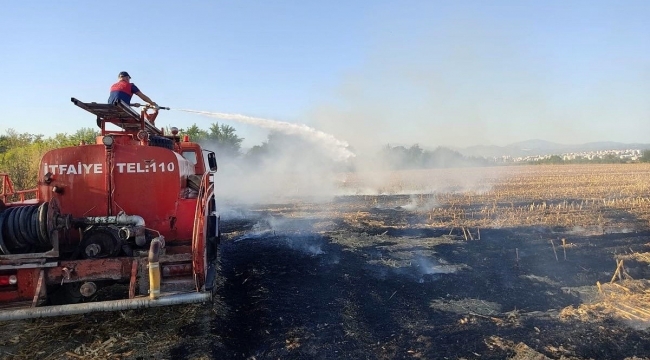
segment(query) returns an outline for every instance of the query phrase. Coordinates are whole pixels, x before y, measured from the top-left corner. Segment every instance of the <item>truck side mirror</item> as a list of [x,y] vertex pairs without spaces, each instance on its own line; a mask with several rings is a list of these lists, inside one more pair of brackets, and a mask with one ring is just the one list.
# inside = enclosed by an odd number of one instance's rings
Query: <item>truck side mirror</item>
[[218,167],[215,154],[214,152],[209,152],[207,156],[208,160],[209,167],[211,171],[216,172],[218,168]]

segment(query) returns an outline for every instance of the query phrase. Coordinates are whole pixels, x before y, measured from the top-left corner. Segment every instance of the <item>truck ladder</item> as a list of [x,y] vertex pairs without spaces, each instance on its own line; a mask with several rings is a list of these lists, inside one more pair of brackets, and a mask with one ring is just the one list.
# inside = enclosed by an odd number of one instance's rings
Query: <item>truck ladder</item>
[[148,133],[154,135],[163,135],[163,132],[145,119],[143,115],[139,114],[130,108],[128,104],[120,100],[112,104],[85,103],[75,98],[71,98],[71,101],[77,106],[97,116],[97,125],[104,131],[106,123],[111,123],[121,128],[126,131],[135,131],[144,130]]

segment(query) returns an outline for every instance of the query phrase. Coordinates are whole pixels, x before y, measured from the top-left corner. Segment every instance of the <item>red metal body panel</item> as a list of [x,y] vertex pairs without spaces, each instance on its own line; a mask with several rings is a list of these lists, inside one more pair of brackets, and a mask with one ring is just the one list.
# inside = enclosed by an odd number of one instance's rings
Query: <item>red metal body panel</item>
[[196,203],[197,199],[179,199],[178,201],[176,222],[173,230],[175,233],[178,239],[191,239],[192,235],[194,220],[195,213],[196,209]]
[[[101,145],[87,145],[51,150],[42,156],[38,177],[38,188],[41,195],[42,201],[51,201],[52,198],[56,197],[63,213],[68,213],[77,216],[105,216],[108,205],[107,183],[105,173],[106,169],[105,158],[105,147]],[[52,190],[56,185],[63,190],[63,194],[56,194]],[[51,181],[48,185],[44,180],[47,173],[52,173]]]
[[[146,226],[158,230],[169,241],[178,239],[185,240],[190,240],[192,235],[186,232],[178,233],[176,224],[180,218],[194,218],[194,212],[179,213],[177,208],[182,188],[187,187],[187,177],[194,173],[194,166],[175,152],[158,147],[131,145],[124,146],[116,145],[114,149],[113,172],[114,185],[113,192],[113,206],[112,210],[114,214],[122,210],[129,214],[136,214],[145,218]],[[196,199],[190,200],[195,203]]]

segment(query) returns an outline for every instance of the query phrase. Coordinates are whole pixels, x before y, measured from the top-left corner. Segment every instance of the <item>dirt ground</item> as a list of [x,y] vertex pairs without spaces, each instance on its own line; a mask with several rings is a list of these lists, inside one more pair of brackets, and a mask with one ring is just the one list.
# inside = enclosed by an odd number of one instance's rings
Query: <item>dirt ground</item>
[[497,178],[491,190],[457,189],[399,194],[405,190],[398,178],[399,190],[379,195],[346,195],[320,202],[299,200],[244,207],[234,203],[224,210],[218,297],[210,304],[0,323],[0,354],[7,359],[213,359],[396,359],[640,359],[650,357],[650,313],[647,254],[650,232],[647,222],[650,192],[645,184],[650,173],[650,166],[618,166],[615,172],[599,167],[572,167],[575,176],[602,190],[598,193],[571,190],[584,185],[534,185],[543,178],[551,179],[569,167],[540,167]]

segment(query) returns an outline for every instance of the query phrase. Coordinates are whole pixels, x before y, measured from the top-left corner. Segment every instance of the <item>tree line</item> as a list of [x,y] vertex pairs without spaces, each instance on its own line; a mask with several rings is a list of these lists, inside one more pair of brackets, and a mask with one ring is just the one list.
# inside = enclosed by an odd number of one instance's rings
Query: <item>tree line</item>
[[443,147],[438,147],[433,150],[427,150],[423,149],[417,144],[408,147],[402,146],[392,146],[389,144],[383,147],[380,152],[380,156],[383,160],[389,169],[397,170],[404,169],[448,168],[453,167],[471,167],[490,166],[496,164],[482,157],[469,157],[451,149]]
[[12,129],[8,129],[4,135],[0,135],[0,173],[8,173],[13,181],[15,189],[25,189],[34,188],[37,183],[38,165],[39,167],[41,157],[48,151],[56,148],[79,145],[81,143],[93,144],[99,132],[89,128],[83,128],[72,134],[58,133],[51,137],[47,137],[26,133],[19,133]]

